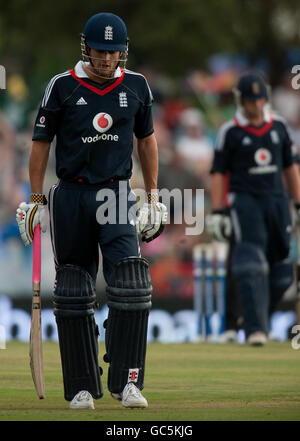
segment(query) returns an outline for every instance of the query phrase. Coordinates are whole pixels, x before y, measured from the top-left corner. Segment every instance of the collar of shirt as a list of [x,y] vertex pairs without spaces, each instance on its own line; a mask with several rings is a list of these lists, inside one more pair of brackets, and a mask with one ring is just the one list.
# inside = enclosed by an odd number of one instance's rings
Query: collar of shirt
[[[239,108],[236,113],[235,117],[240,125],[242,126],[246,126],[250,125],[250,124],[249,120],[245,117],[243,113],[242,108]],[[267,123],[271,121],[272,119],[272,115],[270,107],[267,103],[264,107],[263,111],[264,115],[264,121]]]
[[[89,63],[81,60],[79,61],[78,61],[74,68],[76,76],[80,78],[89,78],[83,68],[83,65],[88,65]],[[117,67],[114,74],[114,78],[119,78],[122,74],[120,67]]]

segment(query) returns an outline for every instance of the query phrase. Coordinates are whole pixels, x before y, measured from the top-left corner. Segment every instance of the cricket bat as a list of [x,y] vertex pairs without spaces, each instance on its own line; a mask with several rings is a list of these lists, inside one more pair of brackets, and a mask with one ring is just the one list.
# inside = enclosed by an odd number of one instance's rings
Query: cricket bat
[[37,394],[40,399],[45,399],[45,390],[43,364],[42,343],[41,320],[41,300],[40,293],[41,271],[41,235],[40,224],[37,224],[34,231],[33,246],[33,257],[32,280],[32,308],[31,317],[30,340],[30,366],[33,380]]

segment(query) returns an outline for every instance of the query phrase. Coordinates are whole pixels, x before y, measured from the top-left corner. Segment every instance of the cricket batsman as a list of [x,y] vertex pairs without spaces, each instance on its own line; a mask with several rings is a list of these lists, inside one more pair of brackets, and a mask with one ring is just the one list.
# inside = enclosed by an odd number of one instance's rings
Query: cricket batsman
[[[207,229],[216,240],[228,240],[232,234],[233,244],[230,269],[241,305],[247,342],[251,345],[260,346],[267,343],[269,331],[269,316],[293,281],[293,266],[289,258],[291,220],[288,193],[293,201],[298,221],[300,217],[300,178],[296,158],[287,127],[283,119],[272,112],[268,100],[268,87],[263,77],[254,71],[241,75],[235,93],[239,104],[235,117],[220,128],[217,139],[212,171],[211,199],[213,212],[206,219]],[[229,191],[228,195],[229,209],[224,207],[224,193],[227,176],[229,176]]]
[[[164,205],[158,202],[157,184],[158,170],[158,150],[152,122],[152,95],[144,75],[125,69],[128,51],[128,42],[126,25],[121,18],[111,13],[97,13],[88,20],[81,35],[82,60],[71,69],[54,76],[46,88],[35,122],[29,165],[31,192],[29,203],[22,202],[17,211],[17,220],[23,241],[28,246],[32,241],[35,224],[40,223],[42,231],[46,230],[45,220],[46,198],[43,192],[43,184],[51,143],[56,135],[56,171],[59,181],[50,190],[48,200],[51,236],[56,270],[53,300],[58,330],[65,398],[73,409],[94,409],[94,399],[102,398],[101,369],[98,364],[98,329],[94,317],[96,295],[95,288],[99,259],[99,246],[103,257],[103,273],[107,286],[108,317],[104,325],[106,329],[105,339],[106,353],[103,358],[109,364],[108,377],[108,388],[112,396],[128,408],[149,406],[143,395],[148,321],[152,289],[148,262],[140,256],[138,233],[145,242],[153,240],[162,232],[167,213]],[[127,214],[137,203],[129,182],[132,171],[133,134],[137,139],[137,147],[147,194],[146,201],[135,218],[121,219],[120,206],[127,202]],[[115,213],[115,222],[102,222],[106,211]]]

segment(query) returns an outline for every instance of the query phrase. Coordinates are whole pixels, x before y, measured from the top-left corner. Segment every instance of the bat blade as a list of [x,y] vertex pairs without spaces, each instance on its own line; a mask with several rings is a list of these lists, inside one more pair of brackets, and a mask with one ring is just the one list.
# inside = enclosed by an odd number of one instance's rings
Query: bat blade
[[34,384],[38,396],[41,400],[45,398],[45,388],[43,364],[42,338],[41,321],[41,300],[40,291],[41,269],[41,237],[40,226],[39,224],[35,227],[33,245],[33,263],[32,284],[33,288],[32,295],[32,301],[31,322],[29,351],[31,372]]
[[30,366],[33,380],[37,394],[40,399],[45,399],[45,385],[44,380],[43,361],[42,348],[41,325],[41,318],[40,309],[32,309],[31,325],[30,338]]

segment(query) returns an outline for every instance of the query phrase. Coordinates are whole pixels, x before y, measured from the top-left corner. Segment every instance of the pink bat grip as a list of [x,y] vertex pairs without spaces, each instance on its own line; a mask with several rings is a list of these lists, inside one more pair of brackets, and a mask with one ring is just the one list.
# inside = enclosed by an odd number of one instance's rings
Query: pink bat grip
[[38,223],[35,228],[34,230],[33,247],[33,258],[32,279],[32,283],[36,282],[40,283],[41,277],[41,235],[40,224]]

